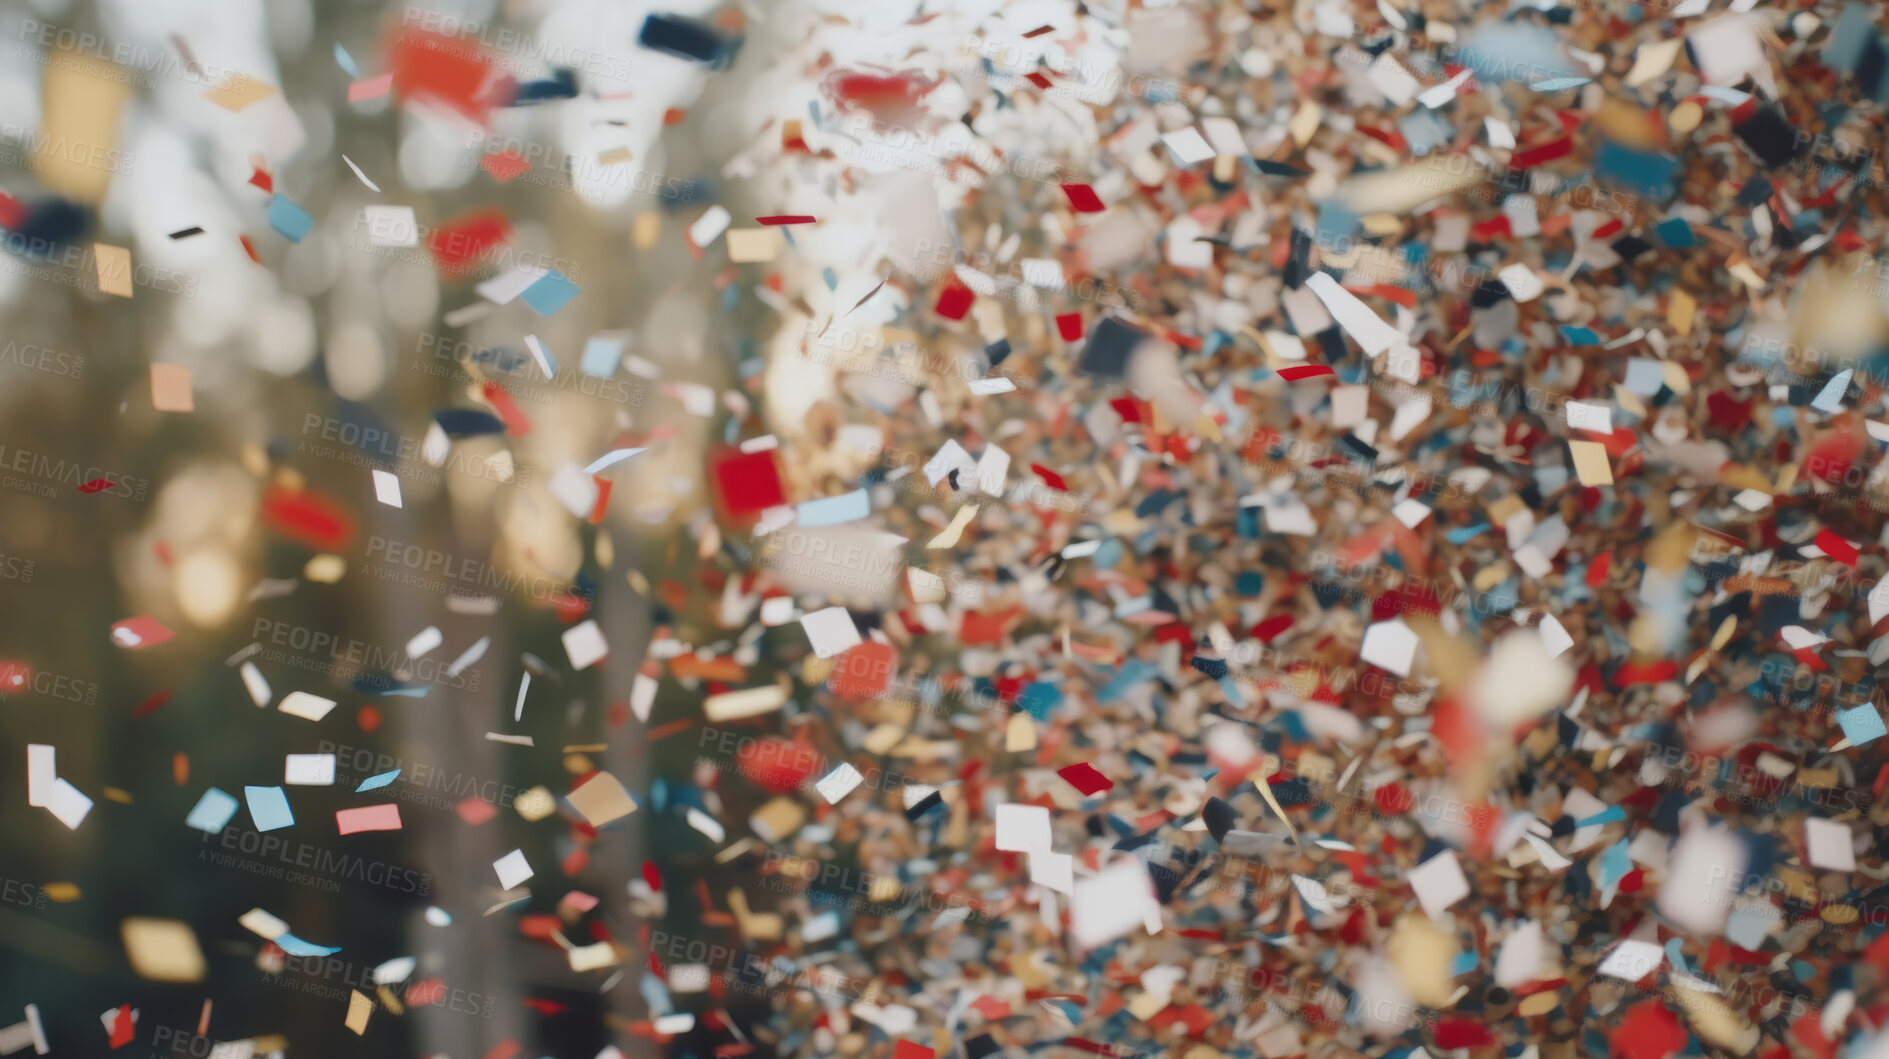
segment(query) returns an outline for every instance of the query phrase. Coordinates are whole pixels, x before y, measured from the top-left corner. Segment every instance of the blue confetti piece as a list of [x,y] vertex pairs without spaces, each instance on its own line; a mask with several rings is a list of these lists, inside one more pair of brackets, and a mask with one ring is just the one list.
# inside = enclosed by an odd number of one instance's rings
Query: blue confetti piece
[[201,797],[186,819],[187,826],[209,833],[221,832],[236,811],[239,803],[235,797],[215,787],[209,787]]
[[1532,84],[1529,88],[1539,93],[1550,93],[1563,91],[1581,86],[1591,82],[1591,78],[1581,77],[1565,77],[1547,80]]
[[1628,853],[1628,841],[1622,838],[1607,850],[1602,859],[1600,885],[1603,890],[1613,890],[1632,869],[1632,863]]
[[1862,746],[1889,733],[1886,729],[1882,718],[1873,704],[1865,703],[1853,708],[1839,711],[1838,720],[1846,736],[1854,746]]
[[1665,945],[1665,952],[1668,959],[1680,973],[1689,975],[1693,974],[1684,958],[1683,951],[1682,939],[1676,937],[1668,939]]
[[586,343],[580,361],[580,369],[584,375],[601,378],[612,377],[620,364],[624,350],[624,343],[620,340],[599,336],[592,336]]
[[356,788],[356,793],[380,789],[389,785],[400,775],[402,770],[396,767],[396,769],[369,777],[363,780]]
[[822,276],[823,280],[828,287],[830,292],[837,289],[837,276],[834,270],[830,266],[822,269]]
[[1625,816],[1623,809],[1618,806],[1613,806],[1599,812],[1575,821],[1575,827],[1599,826],[1624,820]]
[[1596,333],[1585,327],[1569,325],[1561,325],[1560,329],[1565,341],[1572,345],[1582,346],[1599,344],[1600,340]]
[[285,793],[281,787],[245,786],[245,799],[257,831],[265,832],[293,825],[294,821]]
[[334,49],[334,56],[339,66],[351,77],[357,80],[361,79],[360,71],[351,56],[338,42]]
[[1451,977],[1459,976],[1474,971],[1479,965],[1478,957],[1474,951],[1462,951],[1457,954],[1451,973]]
[[1488,522],[1480,522],[1472,526],[1453,529],[1446,534],[1451,543],[1459,546],[1490,529]]
[[579,293],[578,286],[557,271],[553,270],[537,280],[523,292],[522,297],[539,315],[548,317],[558,311]]
[[1638,151],[1604,139],[1594,159],[1593,166],[1595,173],[1650,196],[1663,196],[1671,191],[1672,177],[1678,166],[1677,157],[1656,152]]
[[840,524],[857,520],[870,514],[870,504],[867,492],[862,489],[845,494],[804,502],[797,507],[798,523],[805,527],[817,527]]
[[273,229],[292,242],[299,244],[312,228],[313,220],[307,212],[286,197],[278,193],[272,198],[268,211],[268,221]]
[[290,955],[301,957],[317,957],[331,955],[340,951],[340,947],[331,947],[316,945],[301,939],[290,933],[285,933],[272,940],[275,944]]
[[1654,229],[1661,239],[1669,248],[1680,249],[1697,246],[1697,238],[1689,222],[1683,218],[1676,217],[1660,222]]

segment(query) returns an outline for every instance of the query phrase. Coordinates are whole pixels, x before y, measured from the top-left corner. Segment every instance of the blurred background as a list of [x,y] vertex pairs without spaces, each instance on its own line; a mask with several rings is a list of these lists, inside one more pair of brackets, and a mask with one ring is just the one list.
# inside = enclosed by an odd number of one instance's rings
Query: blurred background
[[[57,1053],[97,1055],[119,1004],[136,1009],[129,1054],[208,1054],[213,1040],[309,1055],[493,1055],[663,1051],[635,1027],[672,1003],[644,980],[639,932],[666,923],[688,937],[740,943],[721,894],[753,861],[725,862],[680,812],[642,812],[600,833],[575,822],[537,826],[576,777],[603,768],[660,811],[693,804],[741,820],[754,805],[723,804],[696,767],[695,733],[646,737],[698,712],[706,684],[647,658],[735,657],[749,686],[771,683],[779,631],[742,639],[716,619],[722,587],[753,558],[703,473],[711,451],[769,433],[784,445],[831,442],[840,358],[799,358],[805,339],[897,270],[925,278],[950,263],[948,215],[979,185],[935,161],[1027,138],[1046,165],[1080,162],[1095,130],[1086,102],[978,110],[984,75],[1028,69],[1026,56],[964,49],[995,19],[1015,35],[1041,21],[1030,5],[971,4],[925,13],[916,4],[643,2],[314,3],[310,0],[11,0],[0,8],[0,315],[1,720],[14,795],[0,801],[0,1026],[34,1004]],[[261,834],[241,807],[221,830],[184,824],[206,789],[280,784],[277,762],[294,753],[334,753],[335,785],[288,788],[298,826]],[[191,925],[206,961],[200,981],[165,985],[133,971],[121,929],[129,916]],[[733,218],[805,212],[822,223],[792,230],[787,257],[737,264],[697,246]],[[25,743],[55,747],[58,776],[94,802],[76,829],[18,797]],[[925,138],[886,137],[885,110],[834,110],[831,77],[851,68],[913,86],[894,125]],[[392,770],[403,829],[337,839],[324,818],[361,801],[359,782]],[[351,991],[377,995],[376,966],[406,954],[418,962],[399,991],[411,1009],[358,1037],[344,1025]],[[520,271],[561,274],[581,293],[552,315],[479,287]],[[504,910],[491,863],[518,847],[542,876],[569,877]],[[236,924],[257,907],[335,956],[298,958]],[[1122,38],[1097,34],[1074,90],[1107,99]],[[564,946],[624,942],[622,974],[574,974]],[[639,40],[657,12],[713,42],[695,56]],[[609,655],[574,673],[561,636],[594,619]],[[844,480],[858,468],[782,459],[794,493]],[[484,66],[483,88],[466,92],[414,48]],[[913,387],[879,379],[863,420],[882,427]],[[893,286],[853,317],[861,329],[892,320],[911,297]],[[297,691],[338,704],[313,725],[278,710]],[[581,468],[623,446],[649,450],[595,478]],[[399,504],[377,499],[374,470],[399,480]],[[113,625],[136,619],[148,638],[133,648]],[[731,1013],[782,1001],[715,997]],[[659,680],[653,702],[638,702],[638,672]],[[594,917],[572,928],[586,896],[601,899]],[[706,1055],[686,1032],[665,1048]]]

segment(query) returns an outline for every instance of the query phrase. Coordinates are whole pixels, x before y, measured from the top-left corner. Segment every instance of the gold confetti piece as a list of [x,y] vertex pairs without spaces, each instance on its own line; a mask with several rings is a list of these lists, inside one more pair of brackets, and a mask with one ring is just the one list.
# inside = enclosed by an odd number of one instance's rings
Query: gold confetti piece
[[550,791],[544,786],[536,786],[520,793],[514,798],[514,807],[521,817],[528,821],[533,822],[544,819],[554,813],[556,808],[555,800]]
[[45,885],[43,889],[49,899],[56,903],[69,903],[79,900],[81,896],[80,888],[76,884],[69,882],[53,882]]
[[118,162],[117,137],[122,110],[136,81],[114,63],[80,51],[64,50],[48,54],[40,94],[40,127],[29,140],[38,145],[32,157],[32,169],[45,190],[92,206],[105,197]]
[[1669,300],[1666,319],[1681,336],[1690,336],[1696,313],[1697,301],[1684,290],[1674,289]]
[[730,229],[725,235],[730,261],[736,263],[761,263],[775,260],[783,248],[784,241],[780,229],[776,227]]
[[1600,486],[1613,484],[1614,480],[1605,447],[1599,443],[1571,439],[1568,444],[1578,478],[1584,486]]
[[1034,749],[1037,744],[1037,734],[1034,722],[1028,713],[1020,712],[1012,715],[1006,727],[1005,746],[1006,752],[1020,752]]
[[391,988],[385,985],[380,985],[377,989],[377,994],[382,1005],[391,1015],[398,1016],[404,1014],[404,1006]]
[[332,584],[338,582],[347,572],[347,560],[341,556],[329,553],[323,553],[311,557],[303,567],[303,577],[313,583]]
[[1548,1014],[1561,1004],[1561,999],[1553,990],[1529,995],[1523,999],[1517,1008],[1517,1014],[1527,1018]]
[[128,805],[133,804],[132,794],[124,790],[112,787],[106,787],[101,790],[105,798],[118,803]]
[[93,245],[94,260],[99,288],[103,293],[130,299],[133,295],[131,252],[126,248],[97,242]]
[[190,413],[194,410],[191,370],[185,365],[158,363],[150,365],[150,381],[153,407],[158,411]]
[[927,550],[933,550],[949,548],[956,546],[964,530],[968,526],[979,510],[977,505],[968,504],[959,508],[949,525],[926,545]]
[[654,246],[660,237],[662,223],[660,214],[654,211],[650,211],[638,215],[632,225],[632,242],[635,249],[646,250]]
[[121,937],[133,970],[141,977],[154,981],[177,983],[192,983],[203,980],[206,964],[194,932],[188,924],[176,920],[129,916],[121,922]]
[[807,810],[799,801],[784,794],[767,802],[749,817],[749,826],[762,841],[772,844],[785,840],[798,830],[806,822]]
[[202,94],[213,103],[232,112],[239,112],[254,104],[277,94],[275,87],[243,74],[237,74],[225,83],[207,90]]
[[567,799],[592,827],[599,828],[637,811],[637,803],[620,781],[609,772],[600,772],[568,795]]
[[626,146],[620,146],[599,153],[596,159],[599,165],[605,166],[628,163],[634,160],[634,152]]
[[1458,950],[1457,940],[1437,926],[1426,913],[1410,913],[1401,917],[1386,945],[1385,954],[1404,987],[1418,1003],[1427,1006],[1443,1006],[1454,987],[1450,971]]
[[357,1035],[364,1034],[369,1018],[374,1006],[372,1001],[358,990],[351,990],[349,1006],[345,1021],[346,1027]]
[[1323,111],[1319,105],[1306,99],[1288,122],[1288,130],[1298,148],[1303,149],[1309,142],[1321,124]]

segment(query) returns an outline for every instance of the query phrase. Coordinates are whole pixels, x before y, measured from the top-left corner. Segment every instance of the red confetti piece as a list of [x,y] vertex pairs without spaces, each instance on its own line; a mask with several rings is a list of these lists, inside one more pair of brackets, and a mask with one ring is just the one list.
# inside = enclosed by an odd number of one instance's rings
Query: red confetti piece
[[134,1038],[134,1020],[130,1004],[120,1006],[113,1014],[112,1023],[109,1040],[110,1047],[114,1050],[132,1042]]
[[1068,199],[1073,209],[1079,213],[1102,213],[1106,208],[1090,185],[1084,184],[1061,184],[1061,188]]
[[96,478],[77,487],[81,493],[94,494],[110,488],[114,485],[109,478]]
[[336,551],[346,546],[354,536],[354,523],[348,511],[324,496],[307,490],[292,490],[279,486],[270,486],[263,499],[261,513],[265,524],[280,535],[317,550]]
[[1056,321],[1059,333],[1063,340],[1071,342],[1081,339],[1084,333],[1083,319],[1079,313],[1070,313],[1056,316]]
[[1844,538],[1840,537],[1826,528],[1820,530],[1815,539],[1815,545],[1828,556],[1853,568],[1857,565],[1858,549]]
[[1066,480],[1059,474],[1040,464],[1031,463],[1031,470],[1042,478],[1047,485],[1059,491],[1068,491]]
[[1085,796],[1091,796],[1100,792],[1110,790],[1115,784],[1092,765],[1085,763],[1076,763],[1058,770],[1058,775]]
[[531,426],[530,422],[508,392],[496,382],[488,380],[483,384],[481,392],[483,397],[491,406],[494,413],[505,423],[508,435],[520,438],[530,432]]
[[759,512],[771,507],[785,505],[786,499],[773,450],[735,455],[723,460],[715,466],[714,471],[719,494],[730,513],[739,515]]
[[120,646],[132,649],[139,649],[164,643],[174,638],[174,633],[167,627],[153,618],[146,616],[138,616],[119,621],[111,627],[112,640]]
[[457,217],[442,224],[428,240],[429,250],[441,268],[453,269],[464,265],[511,238],[512,228],[504,213],[495,209],[486,209]]
[[481,95],[489,73],[487,59],[477,46],[442,34],[406,29],[396,35],[388,61],[394,91],[400,96],[436,102],[452,108],[471,120],[483,124],[489,108],[489,101]]
[[778,226],[808,224],[817,223],[817,218],[811,215],[772,215],[756,218],[756,223],[766,226]]
[[248,183],[266,192],[274,192],[273,180],[270,174],[259,168],[254,168]]
[[601,524],[606,514],[614,483],[610,480],[597,476],[592,476],[598,487],[597,496],[588,519],[589,524],[594,525]]
[[962,320],[973,303],[975,297],[972,291],[960,283],[954,281],[947,284],[938,297],[934,310],[939,316],[952,320]]
[[1325,376],[1335,376],[1335,371],[1328,365],[1302,365],[1277,369],[1278,376],[1287,381],[1298,381],[1304,379]]
[[442,980],[435,977],[418,981],[407,988],[403,998],[406,1005],[410,1007],[424,1007],[439,1003],[446,996],[446,989]]
[[508,150],[503,152],[488,154],[481,160],[481,167],[501,183],[509,181],[530,170],[530,164],[519,152]]
[[1572,136],[1565,136],[1548,143],[1521,149],[1515,152],[1510,165],[1512,169],[1523,170],[1531,168],[1566,157],[1573,152],[1574,142]]
[[[132,716],[139,718],[148,716],[156,712],[169,702],[172,694],[166,690],[157,692],[139,704],[132,712]],[[0,687],[5,686],[4,669],[0,667]]]
[[263,263],[252,241],[246,236],[239,236],[240,241],[245,251],[252,261],[261,266]]
[[935,1059],[936,1053],[934,1049],[908,1040],[900,1039],[895,1042],[894,1059]]
[[477,826],[490,820],[497,814],[497,810],[489,803],[479,798],[474,797],[463,800],[456,805],[456,812],[469,825]]
[[652,891],[660,892],[662,887],[662,876],[660,870],[653,861],[645,860],[642,865],[641,872],[643,878]]
[[869,641],[850,648],[839,657],[826,685],[834,694],[850,700],[864,700],[881,694],[890,687],[898,665],[898,650],[890,644]]

